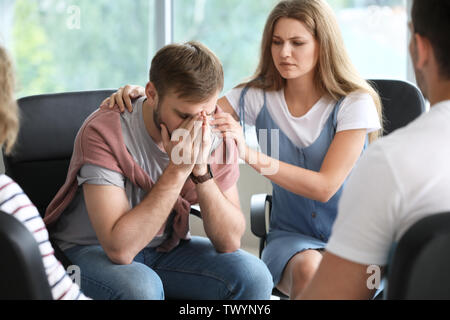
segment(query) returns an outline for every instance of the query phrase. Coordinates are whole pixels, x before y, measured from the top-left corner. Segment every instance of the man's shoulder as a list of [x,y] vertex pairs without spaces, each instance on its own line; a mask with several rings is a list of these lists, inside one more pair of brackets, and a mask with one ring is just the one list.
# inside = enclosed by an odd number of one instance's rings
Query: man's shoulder
[[120,121],[120,111],[111,109],[104,108],[100,108],[92,113],[85,121],[80,129],[78,135],[78,139],[80,139],[84,142],[93,138],[100,138],[103,140],[114,140],[114,137],[122,131],[118,130],[121,126]]
[[388,135],[379,139],[371,145],[370,150],[381,152],[386,155],[390,162],[401,164],[406,161],[409,162],[413,159],[421,156],[428,151],[434,152],[438,144],[445,143],[450,137],[450,130],[447,121],[442,121],[437,114],[426,113],[421,116],[407,125],[394,131]]
[[380,138],[371,145],[368,151],[372,151],[372,153],[379,152],[383,153],[391,159],[401,161],[412,152],[412,153],[417,152],[417,144],[428,138],[424,134],[424,128],[429,127],[425,118],[421,117],[407,125],[394,131],[388,135]]
[[121,128],[120,115],[118,111],[101,108],[89,116],[84,123],[77,135],[74,148],[73,158],[75,163],[81,164],[85,163],[98,164],[102,163],[107,164],[107,168],[111,168],[110,164],[116,164],[119,160],[123,162],[126,157],[122,156],[127,152],[124,142]]

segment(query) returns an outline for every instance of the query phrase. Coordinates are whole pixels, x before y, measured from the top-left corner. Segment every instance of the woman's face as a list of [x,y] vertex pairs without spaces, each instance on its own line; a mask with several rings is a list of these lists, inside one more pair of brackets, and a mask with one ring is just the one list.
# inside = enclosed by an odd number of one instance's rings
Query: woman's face
[[309,74],[314,74],[319,56],[319,46],[316,39],[307,29],[303,23],[295,19],[289,18],[280,18],[275,25],[272,40],[271,50],[273,61],[277,69],[283,78],[288,80],[302,77]]

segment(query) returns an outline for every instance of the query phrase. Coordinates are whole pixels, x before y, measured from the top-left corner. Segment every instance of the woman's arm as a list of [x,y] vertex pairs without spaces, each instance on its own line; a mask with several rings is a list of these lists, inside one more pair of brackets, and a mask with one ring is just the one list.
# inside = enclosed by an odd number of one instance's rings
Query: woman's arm
[[217,115],[211,124],[217,126],[213,131],[221,132],[224,137],[226,136],[235,140],[237,144],[240,158],[261,174],[287,190],[311,199],[326,202],[335,194],[345,180],[360,156],[364,146],[366,135],[366,129],[350,130],[341,131],[336,134],[327,152],[319,172],[306,169],[277,160],[262,153],[252,149],[246,145],[245,139],[240,124],[229,114],[223,113]]
[[[351,171],[362,152],[366,136],[366,129],[337,132],[334,138],[325,157],[319,172],[306,169],[277,160],[252,149],[247,146],[244,160],[256,170],[280,186],[292,192],[317,201],[326,202],[337,192]],[[265,174],[266,171],[273,174]]]
[[239,121],[239,117],[232,106],[229,102],[227,98],[224,96],[225,97],[221,97],[217,102],[218,106],[225,112],[232,115],[235,120],[238,121]]

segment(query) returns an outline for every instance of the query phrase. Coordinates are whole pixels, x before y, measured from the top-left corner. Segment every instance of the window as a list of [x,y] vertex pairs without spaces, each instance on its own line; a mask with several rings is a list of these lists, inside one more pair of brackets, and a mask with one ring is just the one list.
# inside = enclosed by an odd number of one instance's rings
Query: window
[[182,42],[193,40],[201,41],[216,53],[223,63],[225,78],[224,93],[230,89],[251,76],[255,71],[259,58],[260,43],[266,18],[278,0],[229,0],[225,1],[215,0],[174,0],[174,42]]
[[78,0],[74,1],[62,0],[0,0],[0,22],[1,20],[0,43],[3,39],[14,58],[18,75],[19,97],[34,94],[107,88],[115,88],[126,83],[145,84],[148,79],[150,60],[154,52],[154,26],[153,21],[154,1],[142,0],[114,0]]
[[346,47],[349,53],[351,60],[364,78],[371,78],[396,79],[407,80],[407,61],[408,57],[407,46],[407,17],[406,0],[353,0],[342,1],[335,0],[329,1],[336,13]]
[[[225,92],[253,75],[259,59],[260,43],[265,22],[270,12],[278,0],[261,0],[255,1],[229,0],[225,1],[213,0],[174,0],[174,41],[181,42],[192,40],[197,40],[203,42],[217,54],[224,65],[225,79]],[[346,46],[352,60],[364,78],[387,78],[406,79],[407,69],[407,19],[406,0],[328,0],[336,14]]]
[[[165,14],[173,30],[172,41],[179,42],[194,40],[202,41],[217,54],[223,63],[225,74],[225,92],[253,75],[259,59],[259,48],[264,24],[269,13],[278,0],[117,0],[113,1],[105,0],[0,0],[0,42],[4,42],[15,58],[20,90],[18,96],[45,93],[118,87],[126,83],[146,84],[150,61],[155,52],[170,37],[163,37],[162,44],[157,44],[161,31],[161,7],[173,14]],[[328,0],[336,13],[350,57],[364,78],[393,78],[406,79],[407,67],[407,19],[406,0]]]

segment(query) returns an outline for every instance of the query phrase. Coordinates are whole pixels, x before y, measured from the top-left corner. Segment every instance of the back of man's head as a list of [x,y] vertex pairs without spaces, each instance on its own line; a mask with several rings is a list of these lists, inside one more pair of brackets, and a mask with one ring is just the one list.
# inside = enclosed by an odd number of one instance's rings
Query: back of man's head
[[433,48],[434,52],[440,71],[440,76],[446,79],[450,79],[450,38],[449,34],[450,30],[450,0],[414,0],[412,10],[412,24],[414,29],[414,33],[417,33],[429,40]]
[[150,72],[150,80],[155,87],[161,101],[167,93],[175,93],[177,97],[186,101],[195,102],[202,102],[223,89],[224,80],[223,77],[223,69],[220,61],[214,53],[205,46],[197,42],[192,41],[182,44],[171,44],[164,47],[157,52],[152,61]]

